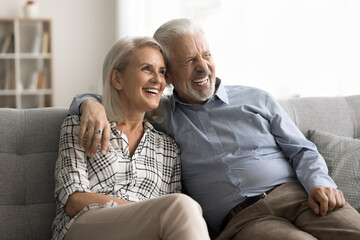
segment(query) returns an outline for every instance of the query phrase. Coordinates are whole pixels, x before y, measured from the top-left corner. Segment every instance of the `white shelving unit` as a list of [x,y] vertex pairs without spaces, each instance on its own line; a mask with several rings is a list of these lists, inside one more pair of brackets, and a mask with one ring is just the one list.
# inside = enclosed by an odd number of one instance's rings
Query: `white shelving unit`
[[53,60],[51,38],[51,19],[30,19],[8,18],[0,18],[0,107],[19,108],[26,108],[47,107],[52,106],[53,91],[52,74],[52,62]]

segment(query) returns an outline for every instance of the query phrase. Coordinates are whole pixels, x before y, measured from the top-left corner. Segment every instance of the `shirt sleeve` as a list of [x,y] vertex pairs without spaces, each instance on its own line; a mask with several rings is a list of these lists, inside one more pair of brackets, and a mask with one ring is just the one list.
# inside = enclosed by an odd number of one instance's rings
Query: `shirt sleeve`
[[[171,177],[171,181],[169,185],[170,191],[168,192],[175,193],[181,193],[182,188],[181,183],[181,171],[180,156],[180,152],[179,148],[177,148],[176,155],[176,160],[173,169],[172,175]],[[176,144],[175,142],[174,144]]]
[[70,116],[64,120],[61,129],[58,157],[55,168],[55,195],[56,201],[61,207],[65,207],[69,196],[75,192],[91,192],[89,185],[87,170],[87,163],[84,151],[84,149],[78,145],[78,134],[80,127],[80,118],[77,116]]
[[319,185],[336,188],[337,187],[335,183],[328,174],[328,169],[325,160],[318,151],[315,145],[311,141],[307,140],[280,105],[272,96],[267,95],[266,104],[269,111],[271,131],[275,138],[277,143],[280,147],[295,171],[298,179],[305,189],[309,193],[312,188]]
[[79,109],[82,102],[88,99],[96,101],[100,103],[102,102],[102,96],[98,94],[86,93],[84,94],[78,94],[74,97],[72,102],[69,108],[69,115],[80,115]]

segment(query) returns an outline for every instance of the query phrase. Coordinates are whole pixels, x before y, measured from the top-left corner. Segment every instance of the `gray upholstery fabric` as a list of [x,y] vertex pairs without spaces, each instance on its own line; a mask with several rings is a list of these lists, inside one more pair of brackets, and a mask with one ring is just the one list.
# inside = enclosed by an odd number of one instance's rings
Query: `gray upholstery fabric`
[[339,189],[343,192],[345,198],[359,213],[360,211],[360,140],[346,137],[337,136],[320,131],[312,130],[309,138],[317,147],[319,152],[322,154],[327,164],[329,170],[329,174],[337,184]]
[[360,100],[359,96],[350,96],[348,97],[299,98],[298,99],[280,100],[280,103],[305,136],[308,137],[310,128],[323,131],[337,135],[358,138],[360,137]]
[[67,109],[63,108],[45,108],[43,109],[17,110],[13,109],[0,109],[0,219],[0,239],[32,239],[47,240],[51,238],[51,224],[55,216],[55,206],[53,193],[54,189],[54,167],[57,156],[59,135],[61,123],[67,114]]
[[[54,186],[54,167],[57,156],[58,144],[61,124],[67,113],[67,108],[42,108],[25,110],[7,109],[0,109],[0,239],[13,240],[33,239],[38,240],[47,240],[51,238],[51,224],[55,215],[55,206],[53,194]],[[328,98],[305,98],[285,100],[280,100],[281,104],[303,133],[307,136],[310,129],[316,129],[343,136],[360,138],[360,94],[359,96]]]

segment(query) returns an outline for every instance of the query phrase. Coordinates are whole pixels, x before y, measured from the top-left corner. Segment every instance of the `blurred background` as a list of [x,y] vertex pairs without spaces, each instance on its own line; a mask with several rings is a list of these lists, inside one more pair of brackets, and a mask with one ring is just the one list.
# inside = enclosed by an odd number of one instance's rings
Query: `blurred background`
[[[116,40],[121,36],[146,35],[152,36],[155,30],[163,23],[171,19],[183,17],[191,18],[201,24],[207,36],[216,65],[216,75],[229,85],[248,85],[265,89],[277,98],[290,98],[314,96],[339,96],[360,94],[360,1],[356,0],[170,0],[36,0],[38,7],[38,17],[52,19],[53,88],[53,106],[68,107],[75,94],[88,92],[101,93],[101,73],[102,63],[107,52]],[[0,17],[23,17],[24,0],[0,0]]]

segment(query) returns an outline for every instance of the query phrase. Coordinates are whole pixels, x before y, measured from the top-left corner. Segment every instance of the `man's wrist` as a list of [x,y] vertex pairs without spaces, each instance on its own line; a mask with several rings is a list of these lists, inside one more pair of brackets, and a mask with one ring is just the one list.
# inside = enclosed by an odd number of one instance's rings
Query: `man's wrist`
[[101,95],[95,94],[85,93],[87,94],[79,94],[74,97],[72,102],[69,108],[69,115],[79,115],[80,113],[82,103],[86,100],[93,100],[93,101],[101,103]]

